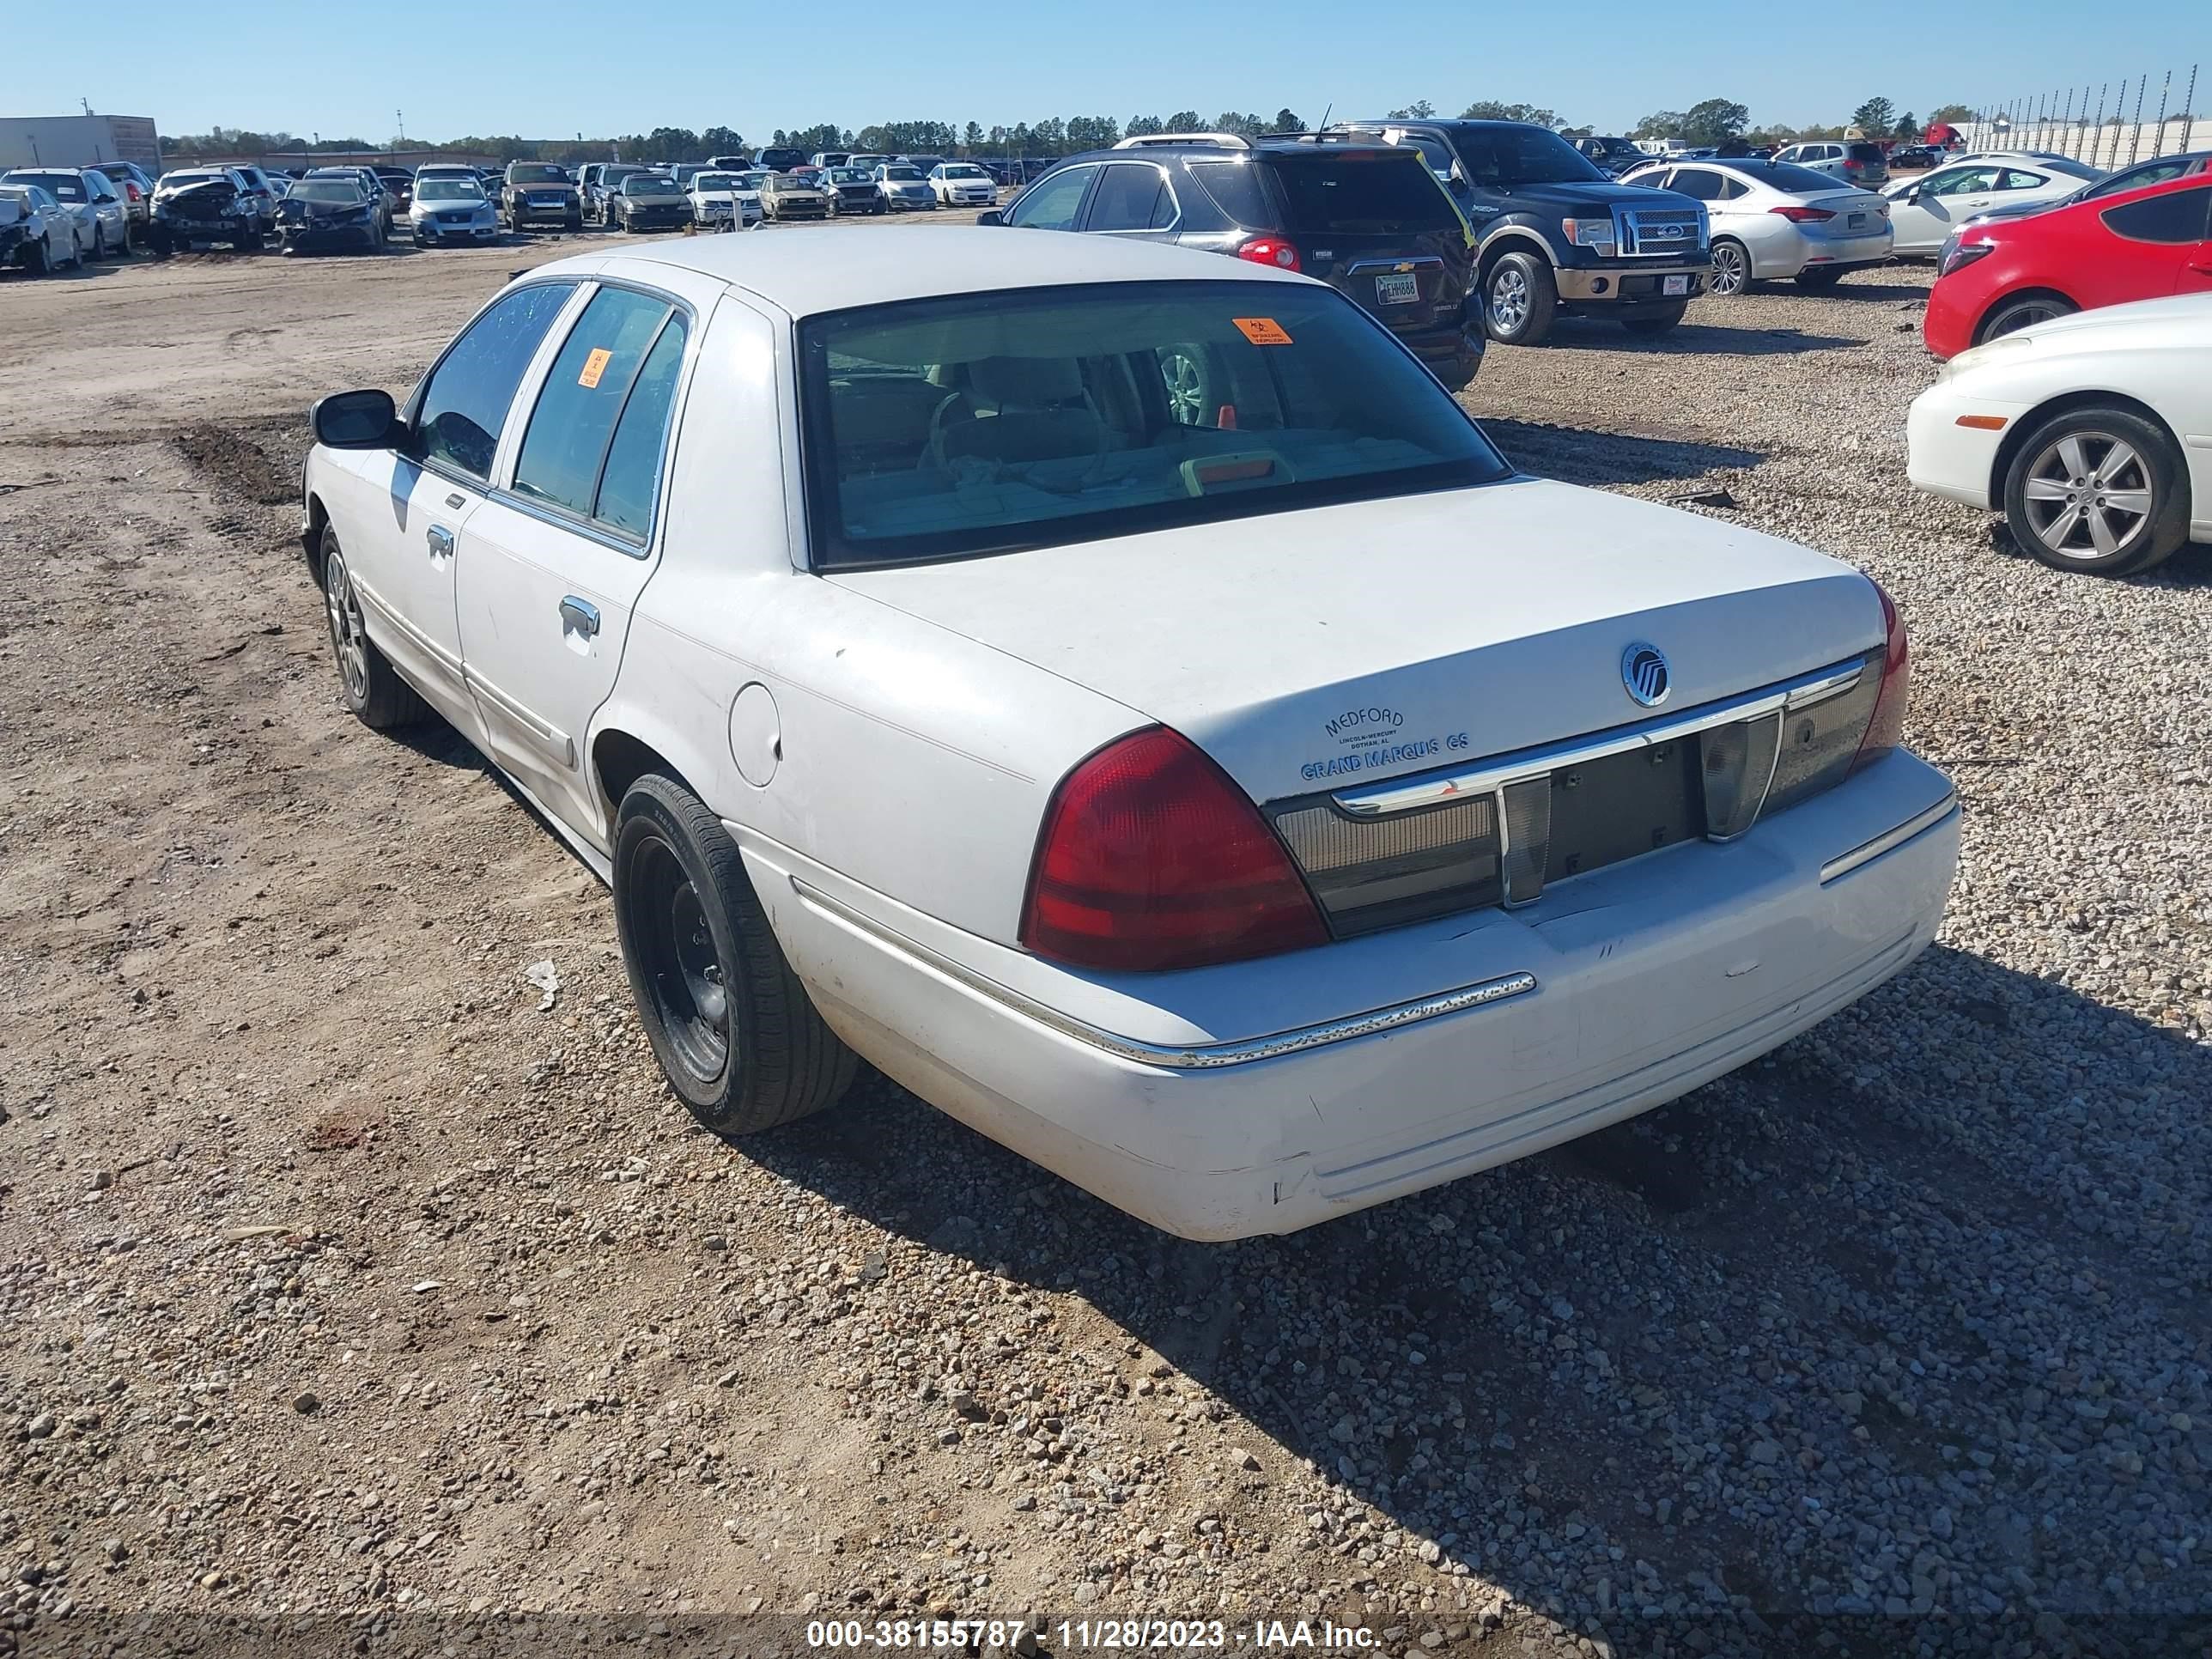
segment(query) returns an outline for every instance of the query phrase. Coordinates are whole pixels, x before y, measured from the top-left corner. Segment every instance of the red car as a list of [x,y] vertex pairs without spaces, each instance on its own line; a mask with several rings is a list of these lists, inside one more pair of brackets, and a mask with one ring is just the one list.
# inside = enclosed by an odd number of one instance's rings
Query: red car
[[1994,337],[2075,311],[2180,294],[2212,292],[2212,178],[2200,172],[2117,196],[2095,198],[2035,216],[1970,228],[1945,254],[1923,317],[1923,338],[1929,351],[1943,360]]

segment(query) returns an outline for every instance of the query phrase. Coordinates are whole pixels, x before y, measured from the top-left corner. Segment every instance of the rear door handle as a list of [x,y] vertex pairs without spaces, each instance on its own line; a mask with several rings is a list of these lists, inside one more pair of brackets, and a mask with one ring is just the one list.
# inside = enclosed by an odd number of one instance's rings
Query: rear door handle
[[596,606],[576,596],[569,595],[560,600],[559,612],[564,633],[574,633],[587,639],[596,636],[601,626],[600,614]]
[[449,509],[459,510],[465,505],[465,498],[457,492],[449,494],[446,500],[446,504]]
[[433,526],[427,530],[426,539],[432,559],[452,557],[455,549],[455,538],[452,532],[441,526]]

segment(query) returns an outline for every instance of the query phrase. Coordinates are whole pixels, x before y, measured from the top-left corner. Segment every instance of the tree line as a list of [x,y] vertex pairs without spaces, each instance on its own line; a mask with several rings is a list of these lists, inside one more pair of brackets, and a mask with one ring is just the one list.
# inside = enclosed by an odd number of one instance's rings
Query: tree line
[[[1182,131],[1228,131],[1249,137],[1307,130],[1305,120],[1286,106],[1272,116],[1228,110],[1209,118],[1189,108],[1167,115],[1084,115],[1006,125],[927,120],[890,121],[849,130],[833,123],[774,130],[766,139],[752,138],[726,125],[698,131],[663,125],[644,133],[566,140],[474,135],[439,141],[395,138],[380,146],[362,138],[216,127],[205,134],[161,137],[162,154],[184,161],[198,156],[362,152],[405,149],[574,164],[616,157],[656,161],[703,161],[714,155],[750,153],[762,143],[817,152],[837,150],[997,157],[1042,157],[1108,148],[1123,138]],[[1827,125],[1751,125],[1747,106],[1725,98],[1706,99],[1682,111],[1658,111],[1646,116],[1624,136],[1638,139],[1672,138],[1702,146],[1736,140],[1759,144],[1841,137],[1853,129],[1870,138],[1912,143],[1924,129],[1910,111],[1899,114],[1891,100],[1877,95],[1856,107],[1847,124]],[[1554,110],[1523,103],[1476,99],[1461,112],[1459,118],[1527,121],[1577,137],[1597,131],[1589,125],[1573,125]],[[1388,112],[1389,118],[1425,119],[1440,112],[1425,99]],[[1969,120],[1968,106],[1950,103],[1929,113],[1927,124]]]

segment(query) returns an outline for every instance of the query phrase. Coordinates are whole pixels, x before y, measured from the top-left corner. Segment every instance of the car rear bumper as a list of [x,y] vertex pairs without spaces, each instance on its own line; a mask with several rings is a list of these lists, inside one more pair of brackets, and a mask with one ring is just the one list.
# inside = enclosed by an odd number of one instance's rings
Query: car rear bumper
[[[1701,257],[1698,262],[1620,269],[1560,268],[1554,272],[1560,298],[1579,304],[1673,304],[1702,294],[1710,270],[1710,259]],[[1664,292],[1666,277],[1686,277],[1686,295],[1667,295]]]
[[1222,1239],[1293,1231],[1522,1157],[1668,1102],[1768,1051],[1899,972],[1935,937],[1956,866],[1960,812],[1946,779],[1902,751],[1730,844],[1693,843],[1555,885],[1524,910],[1475,912],[1280,957],[1183,974],[1104,977],[1066,972],[897,906],[732,824],[783,949],[830,1024],[866,1059],[951,1115],[1132,1213],[1187,1238]]
[[1486,333],[1478,324],[1421,331],[1392,331],[1405,345],[1446,385],[1455,391],[1472,381],[1481,366],[1487,342]]

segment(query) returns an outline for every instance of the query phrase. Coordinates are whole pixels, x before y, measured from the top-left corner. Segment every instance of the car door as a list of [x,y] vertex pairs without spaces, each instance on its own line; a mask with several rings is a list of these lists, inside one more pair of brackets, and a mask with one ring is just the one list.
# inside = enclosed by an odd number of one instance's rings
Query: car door
[[1180,213],[1167,170],[1153,162],[1115,161],[1103,167],[1084,210],[1083,230],[1114,234],[1130,240],[1162,242],[1174,241]]
[[1893,198],[1893,250],[1897,254],[1935,252],[1954,227],[1992,204],[2001,167],[1970,164],[1942,170]]
[[594,842],[605,831],[585,751],[589,720],[612,689],[635,605],[652,570],[670,430],[696,319],[688,305],[661,293],[608,283],[596,287],[577,313],[526,411],[517,413],[510,481],[477,511],[459,577],[458,612],[466,678],[493,757],[558,818]]
[[2112,303],[2172,294],[2212,292],[2212,183],[2135,198],[2105,210],[2099,216],[2112,240],[2111,252],[2097,263],[2099,283],[2091,303]]
[[329,504],[372,637],[410,682],[467,731],[477,726],[465,690],[455,594],[457,567],[468,556],[467,527],[486,498],[499,440],[519,386],[556,319],[576,295],[574,281],[550,281],[514,288],[494,301],[452,343],[416,387],[402,415],[403,438],[396,450],[327,451],[342,498]]

